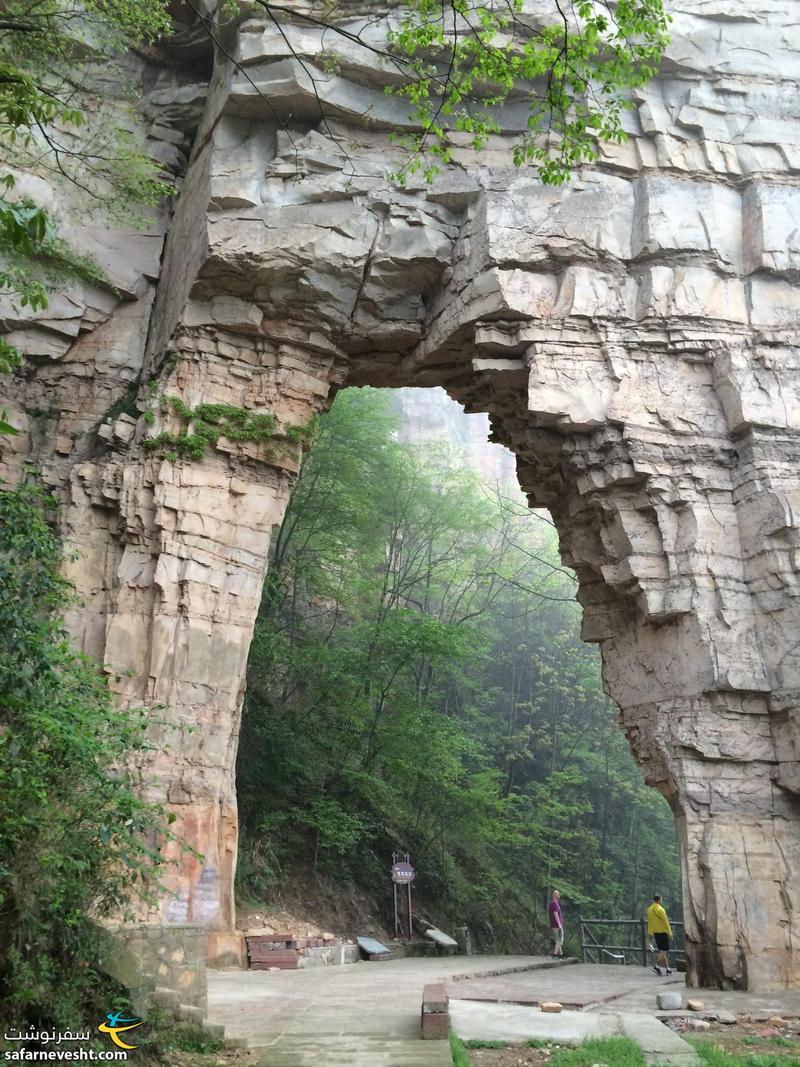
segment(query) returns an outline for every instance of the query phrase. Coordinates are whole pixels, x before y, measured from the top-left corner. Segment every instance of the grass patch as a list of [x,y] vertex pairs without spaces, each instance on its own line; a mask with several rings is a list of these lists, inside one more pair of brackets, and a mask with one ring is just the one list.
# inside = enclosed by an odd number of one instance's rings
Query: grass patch
[[[523,1047],[552,1049],[552,1055],[548,1062],[550,1067],[645,1067],[646,1061],[642,1049],[631,1039],[622,1036],[589,1040],[575,1049],[554,1048],[554,1042],[535,1039],[528,1040]],[[737,1054],[729,1052],[709,1041],[695,1038],[690,1040],[706,1067],[800,1067],[800,1058],[756,1053]],[[454,1067],[471,1067],[467,1049],[502,1049],[514,1046],[502,1041],[461,1040],[451,1033],[450,1046]],[[770,1039],[744,1038],[747,1043],[770,1042],[776,1047],[792,1047],[798,1044],[790,1038],[779,1037]]]
[[694,1039],[691,1043],[698,1053],[702,1061],[710,1067],[800,1067],[800,1059],[794,1057],[753,1054],[748,1053],[741,1055],[730,1053],[712,1042],[705,1042]]
[[[549,1061],[550,1067],[593,1067],[597,1064],[602,1064],[608,1067],[645,1067],[645,1058],[643,1052],[635,1042],[623,1037],[588,1040],[579,1048],[554,1050],[553,1056]],[[454,1067],[470,1067],[467,1049],[501,1049],[511,1047],[507,1042],[467,1040],[463,1042],[451,1033],[450,1038],[450,1047]],[[553,1048],[554,1041],[532,1039],[525,1043],[525,1048]],[[788,1067],[784,1060],[782,1067]]]
[[576,1049],[560,1050],[553,1055],[549,1062],[552,1067],[592,1067],[596,1064],[604,1064],[610,1067],[645,1067],[645,1057],[641,1048],[631,1039],[624,1037],[612,1037],[589,1040]]
[[465,1046],[452,1031],[449,1035],[449,1042],[453,1067],[471,1067]]
[[783,1036],[763,1037],[749,1036],[741,1039],[743,1045],[763,1045],[779,1047],[787,1047],[791,1048],[796,1047],[800,1050],[800,1041]]
[[223,1046],[223,1041],[200,1026],[184,1026],[177,1027],[172,1035],[171,1048],[184,1052],[203,1054],[219,1053]]

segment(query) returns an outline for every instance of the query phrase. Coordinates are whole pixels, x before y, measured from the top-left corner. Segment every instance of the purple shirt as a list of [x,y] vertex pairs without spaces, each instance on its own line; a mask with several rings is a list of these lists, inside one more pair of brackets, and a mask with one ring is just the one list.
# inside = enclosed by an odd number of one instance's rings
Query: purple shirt
[[560,902],[556,900],[551,900],[548,910],[549,918],[549,925],[551,929],[558,929],[563,928],[563,917]]

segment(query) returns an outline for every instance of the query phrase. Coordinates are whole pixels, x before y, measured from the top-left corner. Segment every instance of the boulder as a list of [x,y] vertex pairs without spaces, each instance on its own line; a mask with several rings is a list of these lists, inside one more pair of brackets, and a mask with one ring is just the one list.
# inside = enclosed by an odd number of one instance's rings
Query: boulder
[[683,1006],[683,999],[681,993],[676,991],[666,991],[658,993],[656,998],[658,1009],[663,1011],[672,1010],[680,1010]]
[[687,1020],[687,1024],[689,1028],[697,1032],[704,1032],[710,1030],[712,1024],[706,1020],[697,1018],[692,1018]]

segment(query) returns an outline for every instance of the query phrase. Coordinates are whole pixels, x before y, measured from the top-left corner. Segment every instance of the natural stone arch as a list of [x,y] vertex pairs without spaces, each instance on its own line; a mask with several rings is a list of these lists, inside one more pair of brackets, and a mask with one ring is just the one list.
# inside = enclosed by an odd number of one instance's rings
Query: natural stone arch
[[[166,245],[154,309],[142,294],[69,350],[73,373],[82,380],[102,365],[102,384],[85,387],[83,404],[44,443],[33,431],[13,445],[38,455],[62,500],[62,529],[81,554],[72,572],[86,605],[70,622],[86,649],[111,666],[119,699],[160,708],[159,751],[141,771],[143,793],[170,804],[180,832],[205,858],[178,860],[158,918],[224,931],[232,926],[236,830],[234,763],[246,660],[273,528],[280,521],[298,468],[301,446],[285,435],[269,447],[224,441],[202,460],[171,462],[146,450],[146,438],[182,427],[180,417],[154,406],[155,424],[126,415],[102,429],[99,450],[87,429],[136,368],[140,411],[152,404],[148,386],[187,405],[218,402],[275,413],[281,430],[305,424],[343,384],[443,386],[469,409],[488,411],[495,436],[517,454],[520,483],[534,504],[551,509],[565,558],[579,576],[584,638],[600,643],[606,682],[646,777],[666,795],[676,815],[682,857],[690,983],[767,989],[800,985],[800,817],[798,604],[798,256],[800,120],[785,85],[798,72],[779,5],[734,19],[712,0],[684,0],[664,76],[641,94],[629,144],[611,150],[559,192],[512,168],[506,139],[498,136],[478,160],[465,151],[434,183],[399,188],[387,178],[395,154],[387,132],[400,121],[399,103],[379,91],[382,76],[356,48],[338,74],[308,78],[322,39],[297,30],[296,59],[273,27],[254,20],[241,28],[238,52],[249,76],[219,56]],[[69,390],[67,380],[44,369],[27,389]],[[179,93],[154,102],[167,116]],[[319,126],[317,94],[332,117]]]

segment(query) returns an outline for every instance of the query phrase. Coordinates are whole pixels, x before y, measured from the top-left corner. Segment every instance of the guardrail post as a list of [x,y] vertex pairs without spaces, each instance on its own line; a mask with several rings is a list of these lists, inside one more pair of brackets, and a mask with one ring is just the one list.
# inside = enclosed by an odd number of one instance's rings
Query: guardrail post
[[640,917],[641,952],[642,960],[642,966],[647,966],[647,953],[648,949],[647,930],[646,923],[644,919]]

